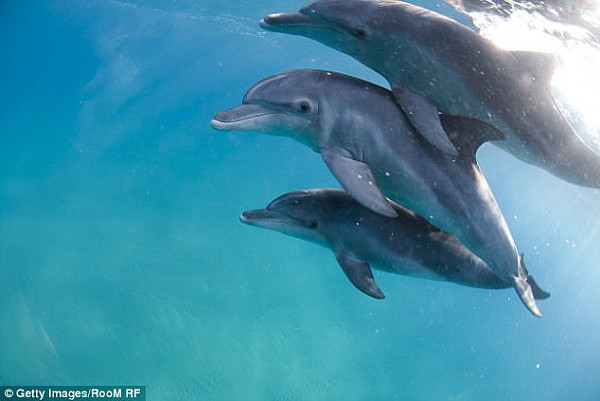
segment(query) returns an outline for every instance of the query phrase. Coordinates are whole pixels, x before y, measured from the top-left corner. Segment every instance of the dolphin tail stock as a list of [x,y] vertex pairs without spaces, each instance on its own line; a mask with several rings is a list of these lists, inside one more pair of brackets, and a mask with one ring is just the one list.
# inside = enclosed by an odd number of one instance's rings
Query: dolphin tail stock
[[528,276],[524,267],[523,260],[523,254],[519,255],[518,264],[517,275],[512,277],[513,285],[519,297],[522,302],[533,315],[541,318],[542,314],[535,302],[535,299],[532,287],[528,280]]

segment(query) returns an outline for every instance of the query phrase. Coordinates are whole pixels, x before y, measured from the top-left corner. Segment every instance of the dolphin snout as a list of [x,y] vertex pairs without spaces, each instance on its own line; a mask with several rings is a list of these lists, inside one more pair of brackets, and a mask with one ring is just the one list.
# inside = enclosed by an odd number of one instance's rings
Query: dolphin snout
[[224,130],[228,129],[230,124],[232,120],[231,115],[232,114],[230,110],[225,110],[219,112],[215,114],[210,124],[211,124],[212,128],[219,130]]
[[231,113],[229,110],[224,110],[215,114],[213,118],[213,122],[215,120],[219,121],[224,122],[228,121],[230,119],[229,117]]
[[250,224],[259,217],[260,217],[256,210],[248,210],[243,212],[242,212],[239,218],[240,221],[247,224]]
[[291,27],[299,27],[306,26],[315,25],[315,21],[311,17],[297,12],[291,13],[278,13],[270,14],[266,16],[260,20],[259,25],[263,28],[269,30],[274,30],[276,31],[282,28]]
[[265,27],[265,25],[273,25],[277,24],[278,20],[280,20],[282,13],[274,13],[266,16],[259,21],[259,23],[261,27]]
[[211,126],[218,130],[258,129],[261,125],[260,121],[261,117],[267,117],[275,113],[274,111],[264,106],[252,104],[243,104],[233,108],[218,112],[211,121]]
[[243,223],[254,226],[277,230],[282,230],[286,226],[296,226],[296,221],[277,211],[265,209],[257,209],[255,210],[247,210],[241,213],[239,220]]

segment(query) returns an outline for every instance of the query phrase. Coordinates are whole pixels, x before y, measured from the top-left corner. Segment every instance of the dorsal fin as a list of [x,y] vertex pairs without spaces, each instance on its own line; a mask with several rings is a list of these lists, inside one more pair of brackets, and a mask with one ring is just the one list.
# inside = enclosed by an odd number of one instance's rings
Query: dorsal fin
[[494,127],[482,121],[470,118],[446,114],[442,114],[440,117],[444,128],[449,138],[453,143],[461,155],[468,157],[470,160],[475,161],[475,155],[479,147],[485,142],[493,140],[502,140],[506,138],[501,132]]
[[510,51],[510,53],[524,65],[529,71],[532,76],[541,84],[546,84],[550,82],[556,65],[556,59],[554,55],[550,53],[520,50],[518,51]]

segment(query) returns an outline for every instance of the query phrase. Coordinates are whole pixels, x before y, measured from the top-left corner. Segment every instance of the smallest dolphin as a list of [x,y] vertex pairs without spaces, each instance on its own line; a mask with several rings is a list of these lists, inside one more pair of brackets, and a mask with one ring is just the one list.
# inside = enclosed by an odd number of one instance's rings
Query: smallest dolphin
[[[362,206],[341,189],[313,189],[287,193],[275,199],[264,209],[244,211],[239,218],[244,223],[273,230],[327,247],[333,251],[340,266],[349,280],[357,289],[374,298],[381,299],[386,297],[375,281],[370,264],[377,269],[391,273],[451,282],[472,287],[492,289],[502,289],[512,287],[494,273],[487,264],[469,250],[454,236],[437,228],[418,215],[396,203],[390,203],[398,214],[397,218],[385,217]],[[551,295],[540,288],[532,277],[528,276],[527,280],[532,287],[533,294],[536,299],[546,299]]]

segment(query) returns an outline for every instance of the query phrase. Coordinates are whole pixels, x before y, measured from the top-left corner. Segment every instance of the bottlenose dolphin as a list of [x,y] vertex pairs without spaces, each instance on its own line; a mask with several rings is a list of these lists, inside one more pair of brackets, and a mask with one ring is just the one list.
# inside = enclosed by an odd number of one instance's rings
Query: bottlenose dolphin
[[[390,217],[397,217],[397,212],[386,199],[386,195],[424,217],[432,224],[458,237],[460,241],[487,263],[502,280],[513,285],[522,301],[534,315],[541,316],[535,302],[515,244],[500,210],[486,181],[474,160],[476,150],[483,141],[494,138],[497,133],[486,124],[479,123],[481,129],[471,132],[463,132],[464,118],[442,116],[445,127],[453,138],[460,153],[456,157],[438,150],[416,134],[388,90],[361,80],[344,75],[320,70],[298,70],[274,75],[257,83],[247,91],[240,106],[217,113],[211,122],[213,128],[221,130],[254,130],[276,135],[288,136],[308,146],[321,154],[326,164],[346,191],[360,203],[378,213]],[[476,119],[469,127],[478,126]]]
[[587,146],[572,128],[557,107],[551,92],[550,83],[554,61],[551,55],[524,51],[505,51],[466,26],[429,10],[397,0],[318,0],[308,4],[298,12],[267,15],[259,24],[268,30],[306,36],[348,54],[379,73],[387,79],[396,98],[415,128],[436,147],[453,154],[441,127],[438,112],[477,119],[493,126],[504,134],[505,139],[495,143],[522,160],[545,169],[558,177],[575,184],[600,188],[600,155]]
[[[455,283],[472,287],[492,289],[502,289],[511,287],[491,270],[488,265],[470,251],[455,237],[439,229],[411,211],[395,203],[390,204],[398,214],[398,218],[389,218],[373,212],[358,203],[342,190],[330,189],[314,189],[287,193],[275,199],[264,209],[244,211],[239,218],[244,223],[277,231],[319,244],[333,250],[340,266],[352,284],[363,293],[378,299],[384,298],[384,294],[375,282],[370,265],[380,270],[392,273]],[[551,295],[539,288],[532,277],[528,276],[535,299],[547,299]]]

